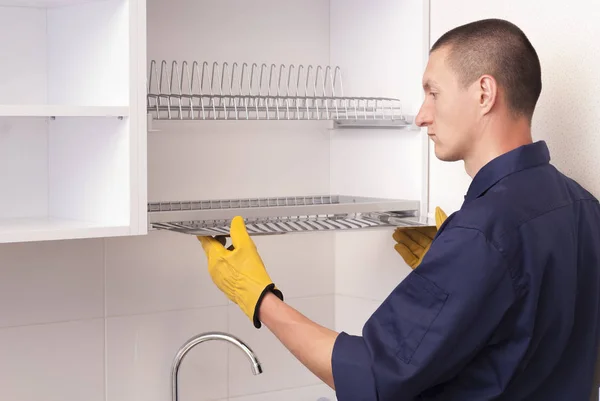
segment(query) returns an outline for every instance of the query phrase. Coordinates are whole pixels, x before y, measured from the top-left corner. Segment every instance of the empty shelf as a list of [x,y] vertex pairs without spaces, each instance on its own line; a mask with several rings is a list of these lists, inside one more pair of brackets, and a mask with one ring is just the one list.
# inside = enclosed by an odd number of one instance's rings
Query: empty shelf
[[129,115],[129,108],[125,106],[80,106],[58,105],[0,105],[0,116],[23,117],[124,117]]
[[81,4],[92,1],[102,1],[100,0],[0,0],[0,6],[26,7],[45,8],[49,8],[67,6]]
[[367,229],[387,227],[426,225],[418,217],[419,202],[415,201],[328,195],[321,196],[265,198],[176,202],[160,202],[148,204],[148,220],[150,229],[168,230],[193,235],[228,235],[231,221],[237,214],[244,218],[249,234],[254,235],[280,234],[298,232]]
[[335,120],[337,128],[371,127],[394,128],[413,128],[413,117],[404,115],[400,99],[379,97],[344,97],[340,67],[320,66],[270,65],[244,64],[233,63],[230,72],[228,62],[221,66],[215,62],[210,68],[207,62],[201,63],[193,62],[191,67],[185,60],[181,65],[176,61],[172,62],[170,70],[166,61],[161,61],[160,72],[157,61],[152,60],[149,73],[147,111],[152,118],[158,120]]
[[94,238],[101,237],[122,236],[130,234],[130,227],[126,225],[123,226],[97,223],[84,221],[63,219],[50,217],[32,217],[24,218],[0,219],[0,243],[71,239],[82,238]]

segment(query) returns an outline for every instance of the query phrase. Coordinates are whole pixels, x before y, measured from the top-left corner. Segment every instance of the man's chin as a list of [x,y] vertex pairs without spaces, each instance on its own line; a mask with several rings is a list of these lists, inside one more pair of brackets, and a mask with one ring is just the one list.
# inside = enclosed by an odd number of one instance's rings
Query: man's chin
[[460,158],[456,157],[457,156],[453,154],[448,152],[444,152],[444,150],[439,148],[441,147],[437,143],[435,146],[435,154],[437,159],[444,162],[455,162],[460,160]]

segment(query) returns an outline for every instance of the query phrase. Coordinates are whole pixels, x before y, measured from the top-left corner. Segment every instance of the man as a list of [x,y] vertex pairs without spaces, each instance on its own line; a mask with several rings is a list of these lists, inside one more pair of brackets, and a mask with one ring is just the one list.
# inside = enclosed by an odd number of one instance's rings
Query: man
[[[361,336],[352,336],[319,326],[283,302],[283,295],[271,280],[241,218],[232,220],[231,233],[234,249],[229,251],[213,238],[199,238],[208,257],[209,272],[220,289],[243,310],[258,328],[264,323],[305,366],[335,390],[339,401],[469,400],[587,401],[594,390],[593,377],[600,330],[600,207],[597,200],[574,181],[561,174],[549,162],[549,152],[544,142],[532,143],[531,128],[532,115],[542,88],[538,55],[522,31],[512,24],[501,20],[482,20],[453,29],[435,43],[422,81],[426,96],[416,122],[427,129],[439,159],[447,161],[462,160],[472,180],[461,209],[447,218],[439,228],[432,243],[423,243],[410,262],[416,268],[399,284],[366,323]],[[394,234],[400,245],[411,245],[406,236]]]

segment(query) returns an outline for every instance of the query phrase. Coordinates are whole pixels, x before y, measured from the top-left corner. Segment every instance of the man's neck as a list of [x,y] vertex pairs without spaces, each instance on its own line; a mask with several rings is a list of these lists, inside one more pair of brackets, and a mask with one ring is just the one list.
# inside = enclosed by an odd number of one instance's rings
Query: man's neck
[[510,151],[533,142],[531,132],[530,123],[525,119],[497,122],[488,124],[487,128],[481,136],[477,146],[473,150],[464,160],[466,173],[473,179],[478,171],[492,160]]

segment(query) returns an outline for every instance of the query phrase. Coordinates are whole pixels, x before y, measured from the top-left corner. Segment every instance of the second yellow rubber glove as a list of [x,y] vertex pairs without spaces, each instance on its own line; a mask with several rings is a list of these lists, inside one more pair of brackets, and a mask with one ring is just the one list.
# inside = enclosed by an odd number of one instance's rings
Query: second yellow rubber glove
[[436,207],[435,214],[436,226],[406,228],[402,227],[396,229],[393,235],[394,240],[398,243],[393,247],[402,257],[409,266],[414,270],[420,264],[431,245],[436,234],[440,227],[447,218],[447,216],[441,208]]
[[260,303],[265,294],[270,291],[283,300],[283,294],[275,286],[268,274],[261,258],[254,243],[247,232],[243,219],[238,216],[231,221],[230,236],[234,247],[230,251],[214,238],[201,236],[197,237],[201,243],[206,254],[208,262],[208,270],[214,283],[231,301],[237,304],[253,323],[256,328],[260,328],[261,324],[258,314]]

